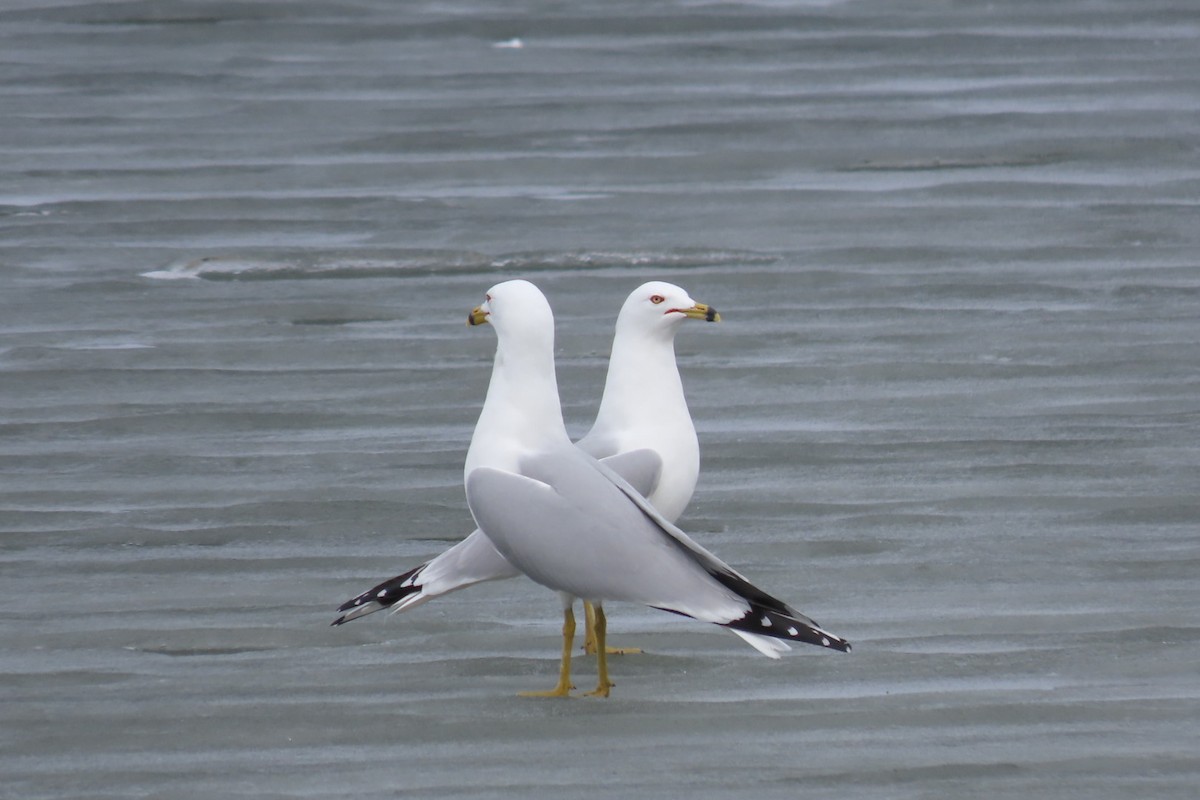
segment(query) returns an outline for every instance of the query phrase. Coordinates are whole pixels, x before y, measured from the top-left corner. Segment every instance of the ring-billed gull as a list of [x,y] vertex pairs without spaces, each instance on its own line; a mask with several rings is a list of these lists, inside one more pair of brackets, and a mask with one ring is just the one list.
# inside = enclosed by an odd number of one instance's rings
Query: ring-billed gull
[[510,564],[538,583],[559,592],[564,607],[563,646],[558,685],[543,695],[566,696],[569,692],[575,597],[594,603],[595,608],[599,681],[592,695],[607,696],[610,688],[604,646],[605,629],[604,600],[636,602],[726,627],[766,655],[777,659],[789,639],[847,652],[851,645],[753,584],[670,523],[620,476],[570,443],[562,418],[553,359],[554,319],[547,300],[533,284],[519,280],[495,285],[471,315],[472,322],[490,322],[497,333],[497,349],[487,396],[468,451],[464,472],[467,501],[478,526]]
[[[600,460],[632,484],[664,517],[673,522],[681,515],[693,494],[699,471],[699,443],[686,401],[674,351],[675,336],[685,319],[720,320],[716,310],[691,298],[680,286],[653,280],[638,287],[626,299],[618,315],[604,391],[593,427],[575,445]],[[379,584],[340,606],[339,611],[346,612],[332,623],[337,626],[387,607],[397,612],[413,608],[433,598],[480,582],[515,577],[521,573],[506,561],[479,530],[429,561]],[[588,653],[595,650],[593,637],[589,635]]]

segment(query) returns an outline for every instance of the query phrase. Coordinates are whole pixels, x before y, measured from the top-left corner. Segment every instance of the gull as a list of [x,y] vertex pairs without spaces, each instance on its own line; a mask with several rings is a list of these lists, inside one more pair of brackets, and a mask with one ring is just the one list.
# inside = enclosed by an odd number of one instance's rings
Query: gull
[[487,395],[465,459],[464,480],[468,505],[480,530],[511,565],[536,582],[559,593],[563,608],[563,643],[558,684],[550,691],[529,694],[560,697],[569,695],[571,651],[575,629],[574,600],[581,599],[595,606],[598,670],[598,685],[589,695],[607,697],[612,686],[607,670],[605,601],[632,601],[727,628],[768,657],[778,658],[788,639],[848,652],[849,643],[755,585],[674,526],[624,478],[570,442],[562,418],[553,357],[554,318],[545,296],[529,281],[515,280],[495,285],[470,316],[472,323],[490,323],[497,335],[497,349]]
[[[593,427],[575,446],[598,459],[636,488],[665,518],[673,522],[683,513],[693,494],[699,473],[699,441],[686,402],[674,350],[675,336],[685,319],[720,321],[720,314],[708,305],[694,301],[684,289],[671,283],[652,281],[640,285],[626,299],[618,315],[604,391]],[[414,608],[435,597],[485,581],[511,578],[522,574],[501,555],[482,532],[478,530],[431,560],[381,583],[340,606],[339,611],[346,612],[332,623],[336,626],[388,607],[397,612]],[[592,606],[584,604],[588,619],[586,652],[595,650]]]

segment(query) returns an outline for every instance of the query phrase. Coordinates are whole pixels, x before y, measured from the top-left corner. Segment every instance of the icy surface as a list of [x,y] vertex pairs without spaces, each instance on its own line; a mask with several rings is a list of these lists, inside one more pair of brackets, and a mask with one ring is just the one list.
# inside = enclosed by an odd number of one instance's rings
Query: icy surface
[[[449,3],[445,2],[5,2],[0,12],[0,623],[0,798],[787,798],[1194,798],[1200,777],[1200,16],[1187,0],[1137,2]],[[773,663],[717,629],[641,608],[610,609],[611,639],[649,652],[614,660],[611,700],[533,701],[515,695],[554,682],[559,626],[557,598],[521,580],[467,590],[403,615],[329,628],[337,604],[436,553],[472,529],[461,486],[462,460],[487,381],[494,338],[463,323],[490,284],[517,275],[537,281],[557,308],[563,405],[572,431],[586,431],[600,395],[612,322],[627,291],[651,277],[674,281],[721,311],[725,323],[684,329],[677,348],[704,454],[701,484],[681,526],[740,570],[855,644],[849,656],[804,647]],[[579,660],[578,683],[590,687],[594,664]]]

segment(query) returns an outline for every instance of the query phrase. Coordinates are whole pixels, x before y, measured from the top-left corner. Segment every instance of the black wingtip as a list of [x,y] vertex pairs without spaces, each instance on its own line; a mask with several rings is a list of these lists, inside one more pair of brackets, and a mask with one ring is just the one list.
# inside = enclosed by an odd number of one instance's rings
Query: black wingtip
[[752,606],[745,616],[725,624],[726,627],[783,640],[801,642],[841,652],[850,652],[852,648],[850,643],[845,639],[799,619],[759,606]]
[[[350,612],[368,603],[377,604],[379,610],[391,607],[405,598],[422,590],[422,585],[416,580],[427,565],[423,564],[407,572],[389,579],[337,607],[339,612]],[[338,626],[355,619],[349,614],[344,614],[332,622],[330,626]]]

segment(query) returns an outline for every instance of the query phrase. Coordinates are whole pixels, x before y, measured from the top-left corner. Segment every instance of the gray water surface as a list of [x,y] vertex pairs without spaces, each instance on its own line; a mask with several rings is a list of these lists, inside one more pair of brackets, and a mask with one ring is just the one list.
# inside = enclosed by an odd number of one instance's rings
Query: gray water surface
[[[20,798],[650,797],[655,798],[1193,798],[1200,777],[1200,13],[1192,2],[614,2],[8,2],[0,11],[0,797]],[[475,587],[402,615],[329,628],[339,602],[438,553],[473,528],[462,494],[461,466],[489,376],[494,335],[463,324],[490,284],[513,276],[537,281],[557,311],[559,380],[570,430],[585,432],[597,408],[613,320],[626,293],[646,279],[672,280],[723,312],[724,324],[686,326],[676,347],[705,458],[699,488],[680,525],[748,576],[855,643],[850,655],[803,648],[774,663],[714,627],[627,605],[609,610],[612,640],[648,652],[613,660],[613,698],[536,701],[515,696],[553,683],[558,646],[558,599],[525,580]],[[576,680],[587,689],[595,664],[581,657]]]

